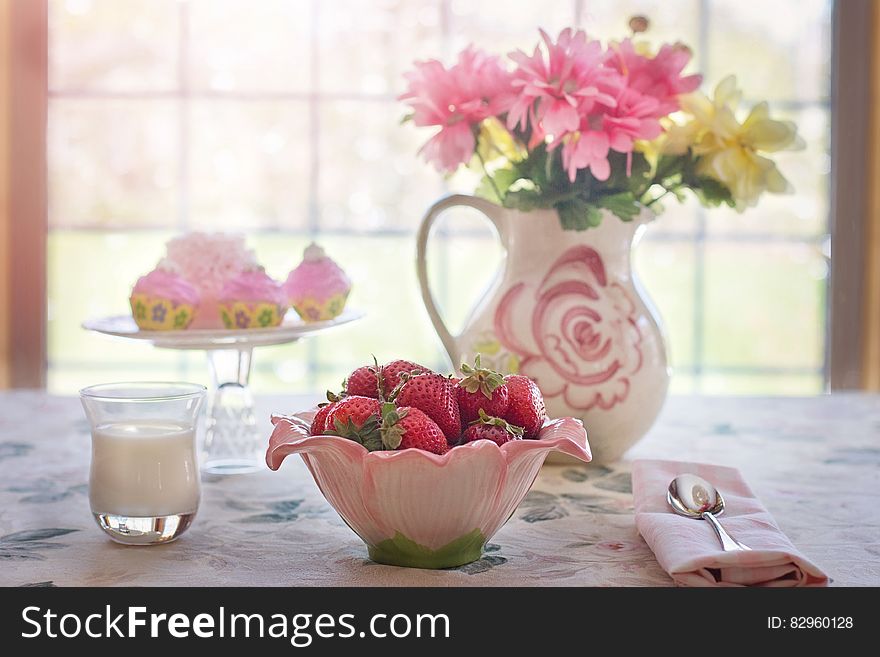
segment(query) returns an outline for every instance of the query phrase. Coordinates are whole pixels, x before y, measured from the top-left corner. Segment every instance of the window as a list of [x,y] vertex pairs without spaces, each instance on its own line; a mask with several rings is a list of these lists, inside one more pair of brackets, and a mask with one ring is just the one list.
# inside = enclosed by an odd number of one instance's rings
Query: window
[[[131,283],[156,263],[169,236],[190,229],[244,231],[270,273],[282,278],[299,260],[304,245],[316,237],[347,269],[357,284],[350,301],[370,314],[361,324],[300,343],[257,351],[253,384],[258,391],[312,392],[337,386],[354,363],[401,354],[438,367],[444,360],[416,290],[413,234],[422,213],[444,190],[471,191],[463,176],[444,181],[414,154],[426,134],[399,125],[401,75],[414,58],[447,57],[470,41],[499,53],[534,42],[538,25],[552,31],[574,23],[603,38],[623,37],[628,17],[638,12],[652,18],[651,38],[684,41],[695,49],[695,67],[706,74],[707,88],[732,71],[753,99],[768,99],[776,113],[795,119],[809,147],[778,159],[797,191],[794,196],[770,197],[744,215],[672,203],[648,231],[634,258],[638,272],[667,323],[676,392],[797,394],[823,391],[826,378],[826,314],[830,104],[831,2],[824,0],[743,3],[732,0],[620,1],[432,0],[131,0],[49,0],[49,162],[48,323],[49,389],[66,393],[98,379],[169,377],[202,380],[207,375],[202,356],[107,340],[84,332],[78,325],[88,317],[125,312]],[[451,291],[472,288],[461,274],[463,262],[477,263],[481,275],[489,277],[499,253],[488,227],[463,212],[445,217],[429,256],[440,302],[454,326],[466,316],[472,301]]]

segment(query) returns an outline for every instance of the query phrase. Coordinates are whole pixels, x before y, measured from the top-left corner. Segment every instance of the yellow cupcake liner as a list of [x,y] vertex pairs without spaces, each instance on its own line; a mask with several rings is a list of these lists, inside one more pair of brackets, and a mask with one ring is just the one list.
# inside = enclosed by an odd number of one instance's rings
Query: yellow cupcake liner
[[133,318],[140,329],[161,331],[170,330],[182,330],[187,328],[191,323],[195,315],[195,309],[192,304],[177,303],[165,298],[152,296],[147,294],[140,293],[130,296],[130,302]]
[[295,300],[292,304],[294,309],[305,322],[310,322],[325,321],[333,319],[341,314],[347,302],[348,292],[334,295],[328,298],[322,302],[310,297]]
[[273,327],[281,324],[286,308],[277,304],[261,302],[257,303],[234,302],[219,304],[220,316],[226,329],[251,329]]

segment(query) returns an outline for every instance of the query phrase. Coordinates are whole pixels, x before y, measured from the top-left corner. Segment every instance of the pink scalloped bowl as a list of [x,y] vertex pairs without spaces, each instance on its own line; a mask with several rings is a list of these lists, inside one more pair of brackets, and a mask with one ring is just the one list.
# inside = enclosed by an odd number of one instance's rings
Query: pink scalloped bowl
[[546,422],[536,440],[516,440],[500,446],[489,440],[480,440],[453,448],[442,456],[417,449],[370,452],[356,442],[336,436],[309,436],[308,430],[314,411],[291,416],[272,416],[274,426],[265,460],[272,470],[277,470],[289,454],[300,454],[325,498],[367,546],[370,558],[376,562],[407,567],[440,568],[459,566],[479,559],[487,541],[508,521],[532,485],[548,453],[557,451],[588,463],[592,459],[585,429],[579,420],[567,417]]

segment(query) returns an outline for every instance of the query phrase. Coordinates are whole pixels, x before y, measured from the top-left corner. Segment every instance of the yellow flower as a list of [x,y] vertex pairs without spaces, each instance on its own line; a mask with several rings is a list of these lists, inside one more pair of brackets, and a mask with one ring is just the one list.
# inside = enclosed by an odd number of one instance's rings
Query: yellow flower
[[736,111],[741,98],[734,76],[729,76],[718,84],[711,99],[700,93],[691,94],[682,98],[682,109],[693,117],[688,123],[670,128],[667,132],[664,152],[684,152],[681,146],[689,144],[698,158],[697,172],[719,181],[729,189],[740,211],[755,205],[762,192],[789,193],[792,188],[776,167],[775,163],[763,154],[803,148],[803,141],[797,136],[795,123],[771,119],[767,102],[757,104],[741,124],[736,117]]
[[642,153],[652,168],[655,169],[661,155],[684,155],[693,146],[697,139],[698,126],[694,120],[682,125],[677,123],[671,119],[665,117],[660,119],[664,131],[656,138],[650,141],[637,140],[634,145],[635,150]]
[[504,124],[495,117],[489,117],[481,122],[477,139],[477,152],[482,159],[488,163],[500,158],[510,162],[518,162],[524,159],[528,153],[524,146],[508,131]]

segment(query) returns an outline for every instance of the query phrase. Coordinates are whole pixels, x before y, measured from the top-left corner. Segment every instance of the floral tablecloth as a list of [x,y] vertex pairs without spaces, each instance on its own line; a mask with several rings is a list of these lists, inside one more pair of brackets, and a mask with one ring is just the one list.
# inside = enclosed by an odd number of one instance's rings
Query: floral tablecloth
[[[417,585],[442,586],[571,585],[667,585],[671,583],[634,527],[629,461],[610,467],[546,466],[511,521],[492,540],[484,557],[475,563],[445,571],[411,570],[375,564],[367,559],[364,546],[323,499],[299,458],[289,458],[280,471],[222,478],[205,478],[201,510],[192,529],[177,542],[161,547],[134,548],[115,545],[98,530],[90,516],[87,494],[89,435],[78,400],[30,391],[0,393],[0,585]],[[671,398],[651,434],[628,455],[702,461],[737,466],[792,541],[839,585],[880,585],[880,396],[836,395],[812,398]],[[263,418],[273,411],[289,412],[308,405],[309,400],[277,397],[258,400]]]

